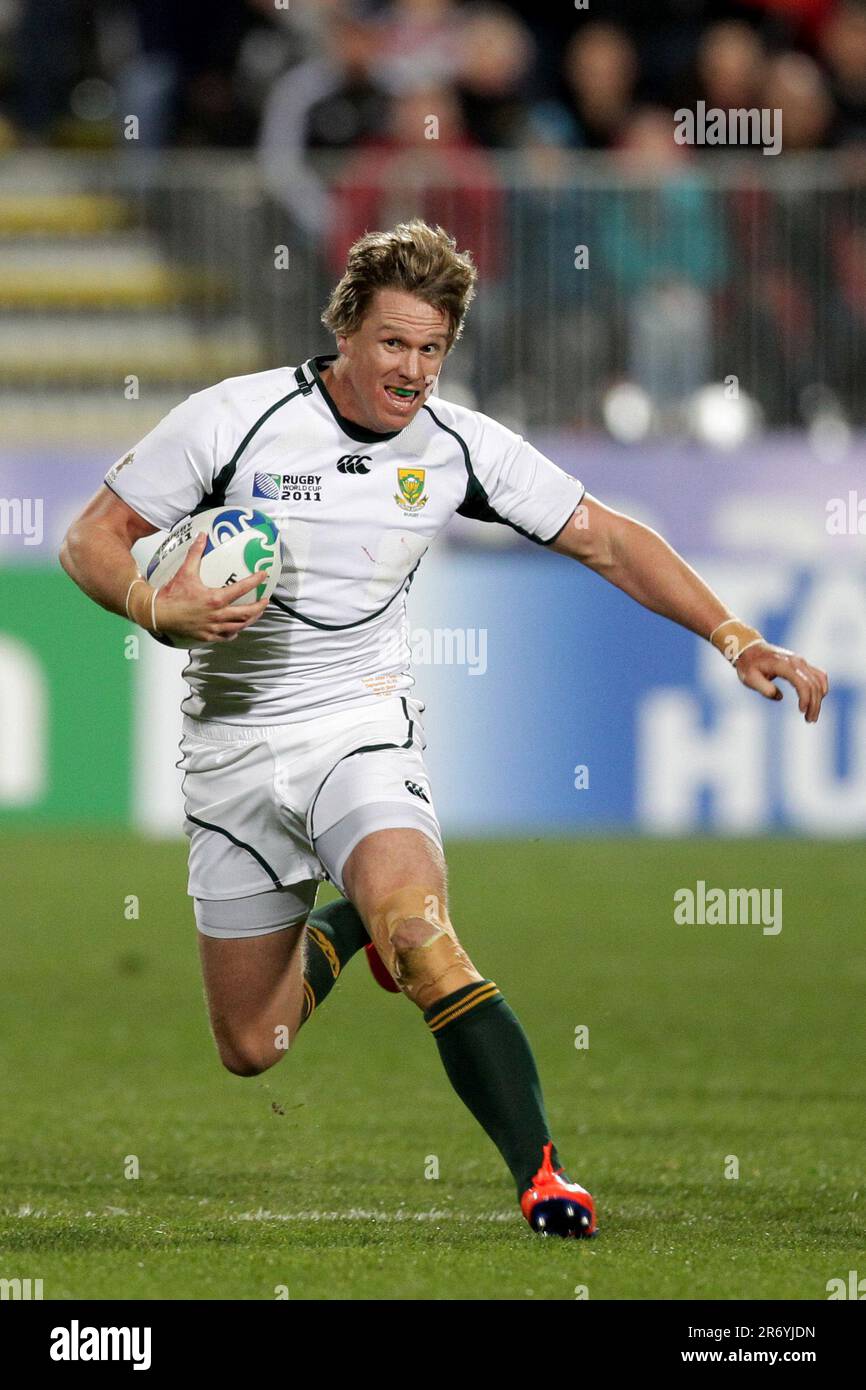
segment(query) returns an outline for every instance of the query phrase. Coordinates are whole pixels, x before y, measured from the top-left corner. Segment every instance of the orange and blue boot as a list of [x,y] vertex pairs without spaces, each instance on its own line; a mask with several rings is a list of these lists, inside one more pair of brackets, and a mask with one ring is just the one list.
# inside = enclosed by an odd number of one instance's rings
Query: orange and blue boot
[[569,1182],[562,1168],[553,1169],[552,1160],[552,1142],[543,1145],[543,1160],[529,1187],[520,1199],[522,1213],[533,1229],[544,1236],[587,1238],[594,1236],[597,1231],[593,1198],[581,1185]]

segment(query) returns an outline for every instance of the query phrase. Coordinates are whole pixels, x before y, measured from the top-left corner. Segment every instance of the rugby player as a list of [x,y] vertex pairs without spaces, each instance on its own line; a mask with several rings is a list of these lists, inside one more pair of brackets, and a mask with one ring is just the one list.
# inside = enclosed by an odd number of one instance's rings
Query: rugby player
[[[581,562],[645,606],[713,642],[746,685],[772,701],[783,698],[776,677],[792,684],[807,722],[816,721],[828,685],[825,673],[742,623],[655,531],[605,506],[521,437],[479,412],[449,402],[435,393],[440,370],[459,336],[475,290],[474,262],[443,230],[415,220],[357,240],[322,318],[336,338],[336,353],[224,381],[189,397],[116,464],[64,539],[61,560],[73,580],[98,604],[190,649],[181,747],[190,877],[210,1023],[220,1058],[231,1073],[253,1077],[271,1067],[324,999],[352,955],[366,947],[378,981],[404,994],[423,1013],[453,1087],[500,1152],[512,1175],[523,1214],[536,1231],[586,1237],[597,1230],[593,1198],[563,1170],[547,1121],[537,1069],[526,1036],[496,983],[483,975],[462,947],[449,917],[445,858],[424,756],[423,708],[412,693],[405,597],[426,548],[454,514],[506,523],[536,543]],[[130,550],[136,542],[196,512],[224,504],[265,509],[279,524],[285,554],[280,583],[270,603],[249,597],[263,576],[215,591],[199,580],[203,534],[175,578],[157,592],[141,578]],[[316,910],[317,885],[328,877],[344,899]]]

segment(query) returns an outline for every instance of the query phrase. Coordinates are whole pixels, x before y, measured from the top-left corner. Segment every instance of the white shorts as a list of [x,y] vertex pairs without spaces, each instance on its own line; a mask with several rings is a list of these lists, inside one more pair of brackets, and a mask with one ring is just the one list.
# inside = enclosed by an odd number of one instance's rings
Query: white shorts
[[185,718],[180,748],[189,853],[189,894],[195,898],[198,929],[211,936],[261,935],[304,920],[313,904],[318,883],[326,877],[342,891],[342,867],[355,845],[374,830],[399,827],[420,828],[441,847],[441,836],[423,757],[426,740],[420,716],[425,706],[406,696],[392,696],[385,700],[277,726],[230,725]]

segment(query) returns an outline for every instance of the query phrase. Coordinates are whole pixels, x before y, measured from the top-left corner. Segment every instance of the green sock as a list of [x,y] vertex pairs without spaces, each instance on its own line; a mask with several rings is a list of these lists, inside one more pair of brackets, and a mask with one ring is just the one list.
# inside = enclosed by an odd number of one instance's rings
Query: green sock
[[304,1009],[302,1023],[307,1021],[315,1008],[320,1005],[333,987],[345,964],[370,939],[359,915],[353,905],[345,899],[339,899],[311,912],[307,922],[304,971]]
[[[501,1153],[517,1185],[518,1197],[528,1188],[543,1159],[543,1145],[551,1141],[538,1073],[528,1041],[518,1020],[494,983],[486,980],[462,987],[428,1009],[423,1015],[435,1037],[447,1075],[456,1092]],[[555,1148],[551,1151],[554,1167],[559,1166]]]

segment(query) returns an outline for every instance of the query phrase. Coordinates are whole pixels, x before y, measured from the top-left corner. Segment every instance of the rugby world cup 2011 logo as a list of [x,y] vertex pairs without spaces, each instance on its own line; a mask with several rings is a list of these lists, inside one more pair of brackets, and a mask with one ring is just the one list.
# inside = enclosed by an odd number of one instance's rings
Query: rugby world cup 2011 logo
[[397,477],[399,492],[394,495],[394,499],[406,514],[415,514],[421,511],[428,501],[428,497],[424,493],[426,470],[422,468],[397,468]]
[[[243,550],[243,561],[250,575],[260,570],[268,574],[275,563],[279,533],[275,523],[270,517],[256,510],[235,508],[222,510],[212,522],[204,552],[205,555],[217,545],[244,533],[250,537]],[[265,590],[263,585],[257,588],[255,597],[260,598]]]
[[254,495],[276,501],[280,500],[282,479],[280,475],[274,475],[256,472],[254,476]]

